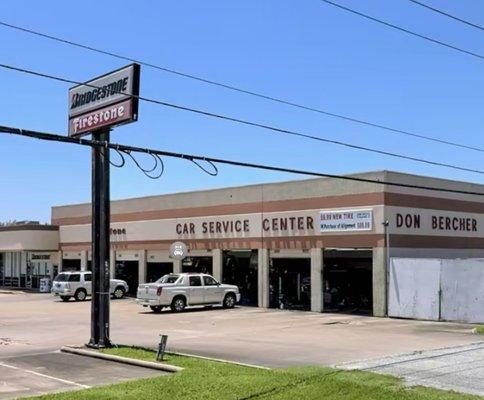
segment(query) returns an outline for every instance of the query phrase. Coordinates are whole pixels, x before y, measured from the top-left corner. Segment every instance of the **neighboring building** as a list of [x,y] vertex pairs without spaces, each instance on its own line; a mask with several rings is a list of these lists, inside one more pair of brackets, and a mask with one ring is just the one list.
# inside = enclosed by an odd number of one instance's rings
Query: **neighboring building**
[[58,273],[58,257],[59,237],[58,226],[42,225],[34,221],[21,221],[10,225],[0,226],[0,286],[8,287],[39,288],[40,279],[47,277],[52,278]]
[[[323,311],[361,312],[379,316],[388,315],[387,299],[394,295],[399,282],[390,282],[390,277],[402,277],[386,268],[390,258],[438,259],[484,258],[484,196],[452,193],[327,178],[314,179],[217,189],[113,201],[111,205],[111,273],[117,278],[126,279],[134,295],[138,283],[152,281],[169,272],[207,271],[221,281],[237,284],[241,289],[244,304],[268,307]],[[52,207],[52,224],[59,227],[59,250],[63,269],[90,269],[91,204]],[[384,171],[351,175],[355,177],[382,181],[484,193],[483,185]],[[182,261],[169,259],[169,245],[179,240],[187,244],[190,256]],[[484,272],[481,281],[475,281],[484,290]],[[413,272],[419,275],[418,262]],[[410,282],[407,275],[400,282]]]

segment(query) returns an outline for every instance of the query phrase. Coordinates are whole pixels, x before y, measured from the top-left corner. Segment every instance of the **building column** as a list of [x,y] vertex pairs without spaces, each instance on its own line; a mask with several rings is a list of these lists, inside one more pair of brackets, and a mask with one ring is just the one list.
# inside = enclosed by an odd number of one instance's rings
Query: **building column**
[[387,289],[388,285],[387,278],[387,265],[386,249],[383,247],[377,247],[373,249],[372,274],[373,298],[373,316],[383,317],[387,315]]
[[182,260],[178,260],[174,259],[173,262],[173,272],[174,274],[178,274],[182,272]]
[[58,251],[58,271],[59,273],[63,271],[63,253],[60,249],[60,251]]
[[258,252],[258,306],[264,308],[269,308],[269,261],[270,263],[269,257],[270,257],[268,249],[259,249]]
[[323,291],[324,293],[323,276],[323,249],[319,248],[312,248],[310,251],[311,258],[310,263],[310,271],[311,293],[311,311],[316,312],[322,312],[324,307],[324,298]]
[[143,250],[139,251],[139,262],[138,277],[138,281],[140,284],[146,282],[147,264],[147,254],[146,250]]
[[86,249],[85,251],[81,251],[81,255],[80,264],[81,271],[85,271],[87,270],[88,258],[88,252]]
[[111,279],[115,279],[115,274],[116,256],[116,251],[112,249],[110,249],[110,257],[109,261],[110,265],[110,273]]
[[212,263],[213,271],[212,270],[213,276],[217,281],[222,282],[223,266],[223,251],[220,249],[213,249],[212,252],[213,259]]

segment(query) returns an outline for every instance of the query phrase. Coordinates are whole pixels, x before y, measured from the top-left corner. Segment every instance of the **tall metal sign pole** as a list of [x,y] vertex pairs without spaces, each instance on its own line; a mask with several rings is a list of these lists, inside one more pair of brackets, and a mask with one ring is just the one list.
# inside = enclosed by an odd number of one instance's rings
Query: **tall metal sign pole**
[[[140,68],[138,64],[133,64],[69,89],[69,136],[76,137],[92,134],[92,139],[98,142],[108,144],[110,139],[110,132],[112,127],[136,121],[138,116],[138,103]],[[96,348],[110,347],[110,257],[110,155],[108,146],[94,146],[92,150],[92,239],[91,247],[92,253],[92,271],[91,334],[88,346]]]
[[[109,331],[110,311],[109,305],[110,297],[110,181],[110,159],[109,150],[105,147],[93,147],[92,152],[92,263],[93,269],[91,315],[91,337],[88,345],[92,347],[111,347]],[[93,139],[98,141],[109,142],[110,128],[105,128],[92,133]]]

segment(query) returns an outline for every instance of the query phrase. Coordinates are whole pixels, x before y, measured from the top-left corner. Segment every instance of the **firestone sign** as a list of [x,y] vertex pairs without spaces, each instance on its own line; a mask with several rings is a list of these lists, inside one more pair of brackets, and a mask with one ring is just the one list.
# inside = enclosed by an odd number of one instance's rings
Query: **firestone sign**
[[77,85],[69,90],[69,136],[83,136],[101,128],[111,127],[136,121],[138,117],[138,102],[140,74],[140,67],[137,63],[128,66],[91,80],[82,85]]

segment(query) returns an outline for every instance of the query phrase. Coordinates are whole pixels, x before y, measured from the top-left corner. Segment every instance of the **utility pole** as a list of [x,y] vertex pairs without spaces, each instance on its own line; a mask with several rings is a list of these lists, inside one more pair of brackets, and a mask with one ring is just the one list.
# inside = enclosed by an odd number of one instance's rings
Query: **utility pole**
[[[87,346],[97,348],[111,347],[111,342],[109,337],[110,303],[110,225],[110,156],[108,147],[93,146],[92,151],[92,276],[91,327],[91,338]],[[109,143],[110,129],[106,128],[93,132],[93,140]]]

